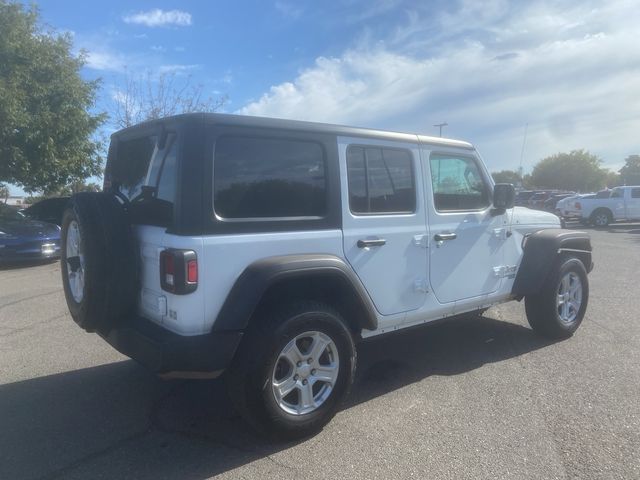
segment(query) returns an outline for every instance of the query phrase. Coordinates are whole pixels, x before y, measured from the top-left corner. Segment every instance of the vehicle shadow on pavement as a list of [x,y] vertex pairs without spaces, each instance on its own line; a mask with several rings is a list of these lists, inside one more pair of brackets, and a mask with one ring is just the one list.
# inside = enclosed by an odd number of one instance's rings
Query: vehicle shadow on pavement
[[[163,381],[149,374],[131,360],[42,377],[0,386],[0,478],[149,478],[203,479],[246,465],[294,445],[269,442],[253,433],[234,412],[221,381]],[[368,400],[434,375],[457,375],[479,368],[483,365],[508,359],[550,345],[527,328],[488,317],[473,317],[454,320],[425,328],[414,329],[363,342],[359,347],[359,370],[352,392],[343,409],[348,409]]]
[[0,271],[7,270],[25,269],[28,268],[37,267],[50,264],[59,262],[59,259],[40,259],[36,260],[9,261],[5,260],[0,261]]

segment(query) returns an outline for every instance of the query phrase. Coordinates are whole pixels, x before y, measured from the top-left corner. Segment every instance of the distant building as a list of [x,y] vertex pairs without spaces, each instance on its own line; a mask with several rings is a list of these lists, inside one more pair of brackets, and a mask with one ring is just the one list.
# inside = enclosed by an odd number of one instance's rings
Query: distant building
[[21,206],[26,206],[26,197],[24,196],[9,196],[6,201],[6,205],[16,206],[23,207]]

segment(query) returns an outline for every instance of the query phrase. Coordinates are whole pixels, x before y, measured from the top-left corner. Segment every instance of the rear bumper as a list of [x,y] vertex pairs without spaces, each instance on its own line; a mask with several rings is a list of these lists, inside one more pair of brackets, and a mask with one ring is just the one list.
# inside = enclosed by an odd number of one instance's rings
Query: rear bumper
[[242,331],[218,332],[212,332],[204,335],[190,336],[183,336],[169,331],[141,317],[134,317],[121,326],[106,332],[98,332],[105,340],[117,350],[135,360],[154,373],[175,377],[194,377],[211,378],[219,375],[229,366],[242,337]]

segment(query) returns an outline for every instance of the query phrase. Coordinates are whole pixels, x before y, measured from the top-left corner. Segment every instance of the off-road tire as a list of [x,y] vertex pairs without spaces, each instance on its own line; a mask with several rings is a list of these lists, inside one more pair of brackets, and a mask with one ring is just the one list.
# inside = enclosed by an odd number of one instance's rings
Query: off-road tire
[[[553,339],[564,339],[572,336],[582,322],[587,306],[589,295],[589,287],[587,273],[583,263],[577,258],[563,255],[559,257],[545,281],[539,293],[525,297],[525,306],[528,322],[534,331],[545,337]],[[573,320],[569,322],[563,321],[559,312],[558,298],[562,280],[570,273],[575,274],[580,281],[582,290],[580,306]]]
[[[353,381],[356,364],[356,350],[352,336],[340,314],[327,305],[313,301],[300,301],[283,308],[269,310],[257,314],[257,318],[253,318],[230,367],[225,374],[228,390],[235,407],[245,420],[259,432],[276,440],[292,440],[306,437],[320,431],[337,412],[343,399],[347,396]],[[329,336],[337,347],[339,358],[339,369],[337,379],[329,396],[317,409],[307,414],[293,415],[286,412],[279,406],[272,390],[272,375],[280,352],[295,336],[310,330],[317,331]]]
[[[90,332],[98,330],[107,331],[127,315],[134,308],[138,290],[138,260],[136,246],[126,210],[113,194],[86,192],[73,195],[63,217],[61,239],[61,266],[62,280],[66,301],[72,317],[79,326]],[[72,267],[67,257],[67,245],[69,226],[73,221],[78,225],[84,257],[84,285],[82,299],[78,302],[71,293],[68,272]]]

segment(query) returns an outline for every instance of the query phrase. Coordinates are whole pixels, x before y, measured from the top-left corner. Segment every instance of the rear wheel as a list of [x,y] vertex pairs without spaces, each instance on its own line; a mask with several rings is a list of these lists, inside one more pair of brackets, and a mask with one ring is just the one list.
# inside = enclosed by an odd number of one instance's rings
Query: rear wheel
[[581,261],[574,257],[561,257],[547,278],[540,292],[534,295],[528,295],[525,299],[525,306],[528,322],[535,331],[548,338],[561,339],[570,337],[577,330],[583,319],[587,306],[589,294],[589,287],[587,273]]
[[231,367],[226,373],[230,394],[236,407],[247,421],[258,430],[270,436],[283,439],[301,438],[317,432],[334,416],[347,393],[353,380],[356,360],[356,353],[351,334],[338,313],[326,305],[313,302],[303,302],[282,310],[256,317],[248,330]]

